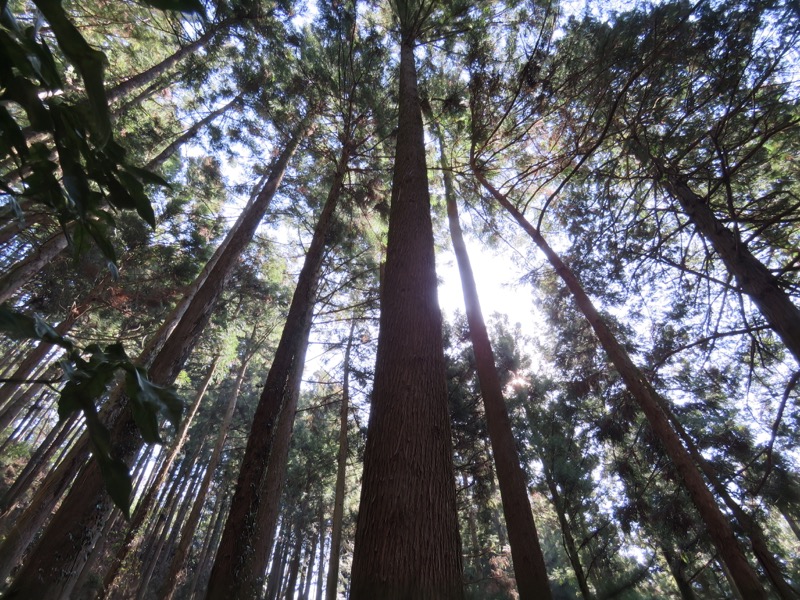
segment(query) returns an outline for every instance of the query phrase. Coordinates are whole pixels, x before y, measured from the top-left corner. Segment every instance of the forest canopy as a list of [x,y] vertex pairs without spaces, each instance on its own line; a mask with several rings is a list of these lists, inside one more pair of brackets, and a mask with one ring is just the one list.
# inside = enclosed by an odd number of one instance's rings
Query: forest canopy
[[[800,598],[800,10],[792,0],[618,2],[379,0],[0,0],[0,592],[3,598],[481,599]],[[460,309],[442,313],[442,267],[458,271]],[[487,264],[509,284],[493,290],[478,266]],[[499,296],[519,299],[515,314],[498,313]]]

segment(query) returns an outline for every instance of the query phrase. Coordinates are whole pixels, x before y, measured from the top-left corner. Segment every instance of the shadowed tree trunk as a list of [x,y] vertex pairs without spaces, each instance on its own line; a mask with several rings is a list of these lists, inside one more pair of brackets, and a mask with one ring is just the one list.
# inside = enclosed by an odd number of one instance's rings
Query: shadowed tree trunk
[[363,479],[353,558],[351,596],[352,600],[416,598],[459,599],[463,597],[461,551],[458,525],[440,308],[438,302],[423,127],[414,56],[414,33],[422,23],[401,23],[399,86],[399,118],[390,214],[385,275],[382,282],[380,326],[372,401],[365,452]]
[[[334,496],[334,508],[332,519],[331,543],[326,588],[326,600],[335,600],[337,596],[342,526],[343,518],[348,448],[347,428],[349,405],[349,388],[350,356],[355,326],[355,316],[353,316],[344,355],[342,395],[340,410],[339,446],[337,462],[337,472]],[[322,586],[320,581],[317,586]]]
[[[45,531],[36,548],[29,556],[13,582],[9,592],[20,597],[34,597],[43,600],[69,595],[75,578],[72,572],[80,570],[87,551],[93,546],[112,503],[108,495],[97,463],[93,461],[82,469],[71,492],[67,496]],[[150,378],[155,384],[168,385],[174,380],[197,342],[241,254],[249,243],[282,179],[290,159],[300,142],[310,130],[313,116],[309,113],[299,125],[273,166],[270,178],[256,198],[245,210],[247,216],[236,223],[240,226],[232,235],[202,284],[187,304],[185,311],[157,354],[149,369]],[[109,417],[114,448],[119,458],[129,463],[141,447],[142,441],[130,411],[122,410],[125,402],[119,402]]]
[[517,588],[521,600],[548,599],[552,597],[544,561],[529,499],[526,478],[522,469],[491,345],[481,309],[477,288],[459,221],[458,209],[450,169],[445,152],[443,139],[437,125],[433,122],[434,135],[438,138],[450,233],[460,275],[467,318],[487,425],[510,545]]
[[560,278],[564,281],[580,311],[584,314],[604,349],[644,414],[652,430],[672,462],[685,488],[703,521],[711,538],[728,570],[738,592],[750,600],[766,599],[767,595],[755,571],[748,562],[733,532],[730,522],[722,513],[695,463],[670,423],[668,417],[663,410],[657,393],[618,341],[593,304],[576,277],[547,243],[538,230],[534,228],[505,196],[492,186],[481,171],[473,164],[473,170],[477,178],[487,191],[508,211],[544,254]]
[[45,266],[61,253],[68,246],[68,241],[63,231],[58,231],[38,248],[33,255],[26,258],[14,266],[0,281],[0,304],[8,301],[14,294],[18,290],[29,281]]
[[260,594],[276,527],[280,500],[303,367],[327,237],[340,196],[349,158],[354,147],[347,142],[341,152],[328,196],[317,223],[299,278],[279,344],[255,413],[231,508],[209,582],[207,598],[251,598]]
[[218,436],[210,458],[207,463],[204,477],[195,495],[194,504],[190,513],[181,531],[180,540],[172,559],[165,582],[160,591],[159,598],[167,600],[172,599],[178,580],[178,576],[183,568],[189,548],[200,518],[206,495],[221,457],[223,448],[234,414],[238,397],[243,383],[249,362],[254,354],[252,345],[255,341],[256,330],[254,328],[234,386],[228,402],[221,422],[218,427]]

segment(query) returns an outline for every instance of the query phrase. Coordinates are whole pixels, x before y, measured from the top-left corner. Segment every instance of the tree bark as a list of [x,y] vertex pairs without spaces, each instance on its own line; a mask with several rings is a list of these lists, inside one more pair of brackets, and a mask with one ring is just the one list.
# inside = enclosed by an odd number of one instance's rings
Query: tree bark
[[390,213],[387,252],[372,405],[368,427],[361,495],[352,571],[351,599],[463,598],[461,549],[459,536],[440,310],[438,305],[432,229],[422,119],[416,77],[413,36],[404,35],[400,45],[399,120]]
[[354,147],[347,142],[342,150],[328,196],[317,223],[299,278],[279,344],[255,413],[232,504],[209,584],[207,598],[253,598],[260,595],[276,525],[291,436],[299,394],[299,390],[327,236],[340,195],[350,155]]
[[755,571],[748,562],[734,534],[730,523],[721,511],[696,465],[673,428],[663,410],[657,393],[618,341],[593,304],[576,277],[547,243],[539,231],[532,226],[508,199],[489,183],[484,174],[473,165],[473,169],[479,181],[513,217],[545,255],[553,268],[569,289],[579,310],[585,315],[600,342],[631,393],[639,405],[655,435],[673,464],[683,485],[705,524],[709,535],[739,592],[749,600],[767,599],[767,595]]

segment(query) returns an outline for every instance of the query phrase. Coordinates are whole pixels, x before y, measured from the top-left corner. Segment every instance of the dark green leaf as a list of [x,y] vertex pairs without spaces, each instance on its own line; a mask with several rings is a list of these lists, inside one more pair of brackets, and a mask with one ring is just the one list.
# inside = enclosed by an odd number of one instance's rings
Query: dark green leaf
[[195,13],[205,18],[205,10],[200,0],[141,0],[143,4],[162,10],[170,10],[188,13]]
[[122,167],[127,171],[139,178],[142,182],[157,185],[164,187],[170,187],[170,185],[163,177],[152,171],[127,164]]

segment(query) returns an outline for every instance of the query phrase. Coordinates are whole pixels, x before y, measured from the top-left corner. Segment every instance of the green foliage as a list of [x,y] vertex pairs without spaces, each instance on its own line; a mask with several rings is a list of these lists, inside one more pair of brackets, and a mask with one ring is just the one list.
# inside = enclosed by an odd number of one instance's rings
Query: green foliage
[[[167,185],[158,175],[129,163],[124,148],[113,140],[111,119],[104,87],[105,54],[89,45],[57,0],[40,0],[38,7],[49,23],[57,45],[55,53],[36,27],[22,27],[7,6],[3,6],[0,22],[0,160],[17,167],[0,181],[0,191],[15,218],[22,218],[21,203],[29,201],[44,205],[57,219],[67,235],[67,224],[75,222],[71,235],[76,252],[83,252],[91,240],[112,264],[118,260],[110,237],[116,225],[113,215],[114,210],[133,210],[151,226],[155,228],[155,216],[145,190],[145,184]],[[65,84],[58,51],[80,74],[85,90],[83,94],[71,91]]]
[[65,382],[61,392],[58,407],[59,418],[64,420],[77,410],[83,413],[93,450],[93,454],[98,463],[107,489],[114,502],[125,514],[129,515],[132,487],[131,477],[126,464],[115,456],[110,433],[98,414],[96,401],[101,399],[119,372],[124,373],[124,388],[139,431],[147,443],[161,443],[159,432],[159,416],[164,415],[177,430],[183,409],[183,403],[172,389],[155,385],[148,378],[145,370],[133,364],[121,344],[117,343],[102,347],[96,343],[80,349],[73,342],[57,333],[53,328],[38,317],[30,317],[2,306],[0,310],[0,331],[15,339],[32,339],[57,345],[68,351],[61,361]]

